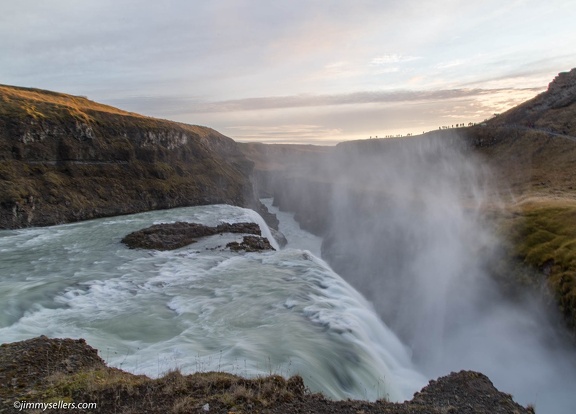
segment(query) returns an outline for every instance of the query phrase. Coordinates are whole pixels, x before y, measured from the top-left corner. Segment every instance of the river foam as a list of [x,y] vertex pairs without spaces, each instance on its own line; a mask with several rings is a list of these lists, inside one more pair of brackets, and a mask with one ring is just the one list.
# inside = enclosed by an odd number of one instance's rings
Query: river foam
[[151,212],[50,227],[0,232],[1,270],[0,289],[0,337],[4,343],[39,336],[85,338],[109,364],[133,372],[156,376],[176,367],[186,373],[215,370],[250,376],[270,374],[302,375],[307,386],[332,398],[378,399],[387,398],[396,401],[407,399],[425,384],[425,379],[413,369],[409,355],[394,333],[381,322],[369,302],[310,251],[290,248],[274,252],[238,254],[223,248],[228,241],[242,235],[213,236],[181,249],[165,252],[127,249],[119,240],[129,232],[162,222],[191,221],[213,226],[223,222],[255,221],[272,241],[270,231],[256,212],[238,207],[216,205]]

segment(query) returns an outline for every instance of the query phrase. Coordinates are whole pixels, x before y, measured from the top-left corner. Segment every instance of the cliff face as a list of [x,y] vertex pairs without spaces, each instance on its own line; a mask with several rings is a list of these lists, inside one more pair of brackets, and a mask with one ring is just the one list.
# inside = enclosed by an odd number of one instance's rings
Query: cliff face
[[576,136],[576,67],[568,72],[559,73],[549,85],[547,90],[534,98],[506,112],[492,121],[494,125],[509,124],[516,124],[538,128],[566,135]]
[[203,204],[223,203],[259,209],[259,203],[255,200],[249,178],[253,164],[242,155],[233,140],[207,127],[194,126],[146,117],[90,101],[85,98],[45,91],[0,85],[0,228],[13,228],[48,225],[79,220],[151,210]]

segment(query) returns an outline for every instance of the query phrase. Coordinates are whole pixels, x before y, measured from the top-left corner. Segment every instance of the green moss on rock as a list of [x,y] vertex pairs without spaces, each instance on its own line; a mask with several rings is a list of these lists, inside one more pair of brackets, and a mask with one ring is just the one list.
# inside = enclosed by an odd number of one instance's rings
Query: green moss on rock
[[546,281],[556,300],[559,308],[571,328],[576,330],[576,202],[569,200],[544,200],[528,202],[519,205],[504,225],[503,232],[510,243],[511,255],[531,267],[537,270],[546,277]]

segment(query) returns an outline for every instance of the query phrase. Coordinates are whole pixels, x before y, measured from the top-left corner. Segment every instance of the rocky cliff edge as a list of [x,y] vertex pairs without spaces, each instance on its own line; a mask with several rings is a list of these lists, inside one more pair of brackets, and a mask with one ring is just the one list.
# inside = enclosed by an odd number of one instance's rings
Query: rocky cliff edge
[[82,97],[35,89],[0,85],[0,228],[14,228],[48,225],[151,210],[196,205],[223,203],[253,208],[263,213],[259,202],[255,199],[249,178],[253,164],[242,155],[233,140],[207,127],[195,126],[146,117],[94,102]]
[[331,401],[318,394],[308,392],[301,377],[284,378],[277,375],[248,379],[222,372],[208,372],[185,375],[173,370],[157,380],[141,375],[135,375],[107,366],[94,349],[82,339],[52,339],[42,336],[24,341],[0,345],[0,413],[28,412],[30,407],[37,407],[38,412],[47,406],[26,404],[52,404],[50,412],[69,412],[70,404],[81,405],[86,413],[239,413],[355,413],[436,414],[457,413],[494,414],[499,413],[534,414],[534,409],[523,407],[514,402],[511,395],[498,391],[487,377],[477,372],[461,371],[432,381],[409,401],[402,403],[390,403],[384,400],[374,402],[358,401]]

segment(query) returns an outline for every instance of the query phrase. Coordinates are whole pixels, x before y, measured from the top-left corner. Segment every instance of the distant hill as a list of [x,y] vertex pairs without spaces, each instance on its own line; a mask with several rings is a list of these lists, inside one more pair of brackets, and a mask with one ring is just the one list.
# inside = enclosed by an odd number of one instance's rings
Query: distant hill
[[259,208],[259,203],[255,200],[249,178],[253,165],[242,154],[233,140],[208,127],[194,126],[147,117],[94,102],[82,97],[36,89],[0,85],[0,228],[12,228],[47,225],[149,210],[203,204],[222,203]]

